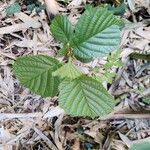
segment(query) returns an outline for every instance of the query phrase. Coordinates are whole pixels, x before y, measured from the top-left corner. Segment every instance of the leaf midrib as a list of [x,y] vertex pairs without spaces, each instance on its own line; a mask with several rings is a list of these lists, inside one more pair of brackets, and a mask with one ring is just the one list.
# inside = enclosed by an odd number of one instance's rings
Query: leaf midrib
[[[73,45],[74,43],[75,47],[79,47],[81,45],[95,36],[101,33],[108,28],[110,28],[110,27],[115,25],[114,23],[113,25],[111,25],[96,33],[91,35],[91,36],[83,39],[83,40],[76,42],[76,39],[75,42],[73,38]],[[77,38],[76,36],[75,38]],[[116,25],[116,26],[117,26],[118,25]]]
[[86,99],[87,102],[86,102],[88,106],[89,110],[90,108],[91,116],[93,116],[93,111],[97,116],[98,114],[92,109],[91,108],[89,104],[89,102],[85,93],[84,89],[82,85],[82,82],[79,80],[78,82],[81,87],[81,90],[83,94],[85,99]]
[[[70,34],[69,36],[68,31],[67,29],[65,33],[65,30],[62,29],[65,29],[61,26],[59,26],[61,30],[65,36],[66,40],[66,43],[68,41],[69,43],[70,39],[70,36],[69,38]],[[65,19],[65,23],[64,21],[63,26],[65,26],[64,23],[65,25],[67,20],[68,24],[70,24],[69,20],[67,18],[66,17]],[[60,24],[57,19],[57,24],[59,25]],[[61,19],[62,19],[62,18],[61,17]],[[70,29],[70,26],[69,27]]]

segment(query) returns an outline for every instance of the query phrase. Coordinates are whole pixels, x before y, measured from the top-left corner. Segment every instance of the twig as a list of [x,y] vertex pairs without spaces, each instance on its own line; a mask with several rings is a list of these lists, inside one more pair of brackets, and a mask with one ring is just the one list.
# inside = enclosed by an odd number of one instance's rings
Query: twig
[[11,59],[16,60],[16,57],[12,54],[7,53],[3,53],[1,49],[0,50],[0,55],[2,55]]
[[41,118],[43,114],[40,112],[36,113],[26,113],[18,114],[14,113],[16,114],[4,113],[0,113],[0,121],[8,119],[8,120],[18,118],[16,119],[21,119],[34,118]]
[[146,113],[148,114],[115,114],[105,117],[101,118],[101,120],[109,120],[122,119],[150,119],[150,113]]

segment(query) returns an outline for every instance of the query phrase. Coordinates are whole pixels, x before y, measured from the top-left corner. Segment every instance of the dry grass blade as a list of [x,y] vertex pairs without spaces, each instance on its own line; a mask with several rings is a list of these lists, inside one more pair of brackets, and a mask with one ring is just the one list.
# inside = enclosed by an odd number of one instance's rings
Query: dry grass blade
[[44,133],[37,128],[35,127],[33,128],[35,132],[39,135],[42,140],[44,140],[44,141],[50,149],[57,150],[59,149],[53,144],[53,143],[47,136],[43,134]]
[[10,113],[12,114],[8,113],[0,113],[0,121],[6,120],[17,119],[23,119],[27,120],[25,119],[36,118],[42,118],[42,113],[40,112],[38,113],[29,113],[19,114],[21,113],[17,114],[14,114]]
[[[16,58],[21,56],[36,55],[40,54],[54,57],[56,56],[61,45],[53,38],[49,28],[49,24],[51,20],[46,19],[48,14],[50,19],[56,15],[67,15],[72,24],[75,25],[83,12],[87,3],[96,6],[103,4],[109,4],[109,0],[101,0],[97,1],[91,0],[70,0],[66,1],[60,0],[42,0],[36,1],[36,6],[29,12],[29,7],[34,5],[35,0],[1,0],[0,3],[0,150],[10,150],[14,149],[19,150],[44,150],[52,149],[56,150],[71,149],[75,150],[92,148],[90,149],[102,149],[104,146],[107,150],[111,149],[118,150],[127,150],[132,143],[149,140],[150,134],[150,117],[149,113],[150,107],[144,100],[150,96],[150,74],[149,61],[136,59],[130,57],[131,53],[150,54],[150,29],[149,25],[150,5],[150,0],[130,0],[130,11],[128,8],[122,18],[128,21],[122,33],[121,49],[122,47],[121,59],[124,64],[123,68],[113,68],[109,70],[116,74],[116,76],[113,80],[113,83],[109,84],[105,81],[103,83],[107,89],[117,100],[115,111],[111,114],[105,117],[92,120],[88,118],[71,117],[65,114],[64,110],[58,107],[58,101],[57,97],[51,98],[43,98],[32,93],[27,89],[20,85],[13,72],[12,65]],[[93,75],[95,70],[98,71],[99,76],[103,75],[104,71],[103,65],[107,63],[107,58],[101,58],[85,64],[76,60],[75,64],[80,67],[87,76]],[[21,12],[10,16],[6,15],[6,8],[14,2],[18,3],[21,7]],[[40,12],[40,7],[45,3],[47,13],[47,15],[43,8]],[[58,59],[61,61],[65,58],[62,57]],[[119,4],[120,0],[114,0]],[[27,2],[31,2],[28,6]],[[35,9],[39,10],[37,13]]]
[[1,49],[0,51],[0,55],[2,55],[11,59],[16,60],[16,59],[15,55],[8,53],[3,53]]

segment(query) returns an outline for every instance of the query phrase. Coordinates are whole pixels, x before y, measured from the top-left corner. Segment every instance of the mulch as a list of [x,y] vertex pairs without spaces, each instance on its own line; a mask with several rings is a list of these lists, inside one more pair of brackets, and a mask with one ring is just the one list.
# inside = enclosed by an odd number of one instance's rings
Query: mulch
[[[43,98],[30,92],[30,91],[20,85],[13,72],[12,66],[17,57],[31,55],[43,54],[55,57],[60,47],[60,43],[56,42],[52,36],[49,29],[49,25],[53,17],[58,13],[67,15],[71,22],[75,24],[85,8],[85,4],[92,4],[96,6],[107,1],[78,0],[74,0],[66,2],[59,2],[53,1],[53,8],[49,7],[45,11],[43,10],[37,13],[33,10],[32,12],[28,11],[24,2],[21,0],[22,12],[9,16],[6,13],[6,9],[13,1],[6,0],[4,1],[0,1],[0,150],[51,150],[79,150],[86,149],[115,150],[126,150],[134,143],[145,140],[150,140],[150,117],[149,113],[150,109],[150,62],[146,60],[130,58],[130,54],[134,52],[149,54],[150,50],[150,4],[149,0],[136,0],[135,11],[129,6],[125,13],[121,17],[128,23],[122,33],[122,40],[120,46],[122,50],[120,57],[124,65],[119,68],[111,68],[116,72],[116,76],[111,84],[104,82],[103,84],[107,89],[118,101],[114,111],[106,117],[93,119],[78,117],[73,117],[66,115],[64,111],[58,106],[57,97],[51,98]],[[82,70],[87,74],[96,66],[101,67],[106,61],[106,57],[102,60],[95,60],[87,64],[77,62]],[[46,5],[48,6],[49,1],[46,1]],[[129,21],[133,23],[129,25]]]

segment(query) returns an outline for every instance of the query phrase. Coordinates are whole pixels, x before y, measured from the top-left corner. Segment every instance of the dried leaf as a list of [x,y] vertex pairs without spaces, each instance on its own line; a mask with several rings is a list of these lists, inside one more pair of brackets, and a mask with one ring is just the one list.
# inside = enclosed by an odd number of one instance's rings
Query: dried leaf
[[21,13],[16,13],[15,16],[17,17],[21,20],[26,24],[26,26],[34,28],[40,28],[41,27],[41,23],[37,20],[33,18],[32,17],[25,14],[25,13],[19,12]]
[[67,6],[69,7],[76,6],[80,6],[82,3],[82,1],[85,5],[86,1],[87,0],[72,0],[72,2]]
[[64,110],[62,109],[58,106],[56,107],[55,107],[50,110],[45,114],[43,118],[51,118],[55,116],[59,116],[59,115],[64,113]]
[[135,10],[135,0],[127,0],[129,7],[134,13]]
[[66,11],[66,9],[61,7],[56,0],[43,0],[45,1],[46,9],[46,10],[49,18],[50,20],[52,15],[56,15],[59,14],[59,11]]

